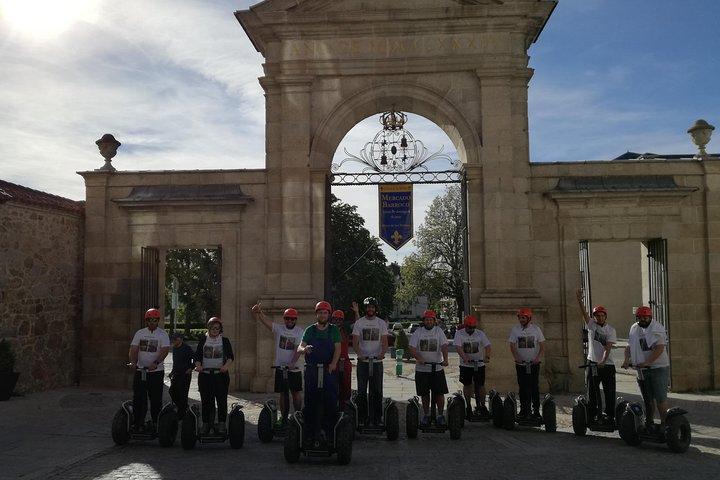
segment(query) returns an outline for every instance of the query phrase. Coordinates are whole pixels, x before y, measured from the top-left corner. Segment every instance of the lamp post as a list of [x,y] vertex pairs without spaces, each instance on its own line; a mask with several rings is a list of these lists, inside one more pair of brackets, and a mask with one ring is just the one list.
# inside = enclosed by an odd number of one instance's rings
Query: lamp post
[[693,157],[698,160],[703,160],[709,157],[709,156],[705,148],[710,141],[713,132],[715,127],[703,119],[699,119],[689,128],[687,132],[691,137],[693,142],[698,148],[698,153]]

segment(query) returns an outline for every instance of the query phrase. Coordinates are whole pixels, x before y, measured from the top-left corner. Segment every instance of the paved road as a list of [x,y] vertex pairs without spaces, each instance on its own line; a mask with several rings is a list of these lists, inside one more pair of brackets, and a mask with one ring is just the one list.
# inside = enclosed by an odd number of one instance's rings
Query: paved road
[[[639,448],[628,447],[614,434],[591,434],[584,438],[574,436],[570,427],[571,396],[559,396],[559,431],[555,434],[529,429],[509,431],[495,429],[487,424],[467,424],[459,441],[451,441],[448,435],[422,435],[416,440],[408,440],[404,434],[404,404],[401,405],[401,438],[393,443],[379,437],[359,437],[354,444],[353,459],[349,466],[339,467],[330,460],[305,460],[293,467],[284,462],[281,443],[260,444],[256,435],[256,420],[265,394],[242,394],[232,399],[244,403],[248,422],[245,447],[240,450],[232,450],[226,445],[201,445],[187,453],[177,445],[165,450],[155,443],[114,446],[109,435],[110,420],[121,399],[130,393],[81,389],[63,389],[13,399],[0,405],[0,478],[117,479],[197,479],[306,477],[313,478],[342,476],[343,480],[380,478],[409,479],[426,478],[432,475],[498,479],[587,479],[614,476],[637,479],[718,478],[720,467],[720,395],[672,394],[672,404],[687,407],[694,430],[694,443],[685,455],[672,454],[664,446],[644,445]],[[403,378],[395,378],[392,362],[386,361],[385,393],[402,402],[414,393],[412,370]],[[619,375],[619,393],[632,397],[636,389],[631,376]],[[199,399],[194,387],[190,397]]]

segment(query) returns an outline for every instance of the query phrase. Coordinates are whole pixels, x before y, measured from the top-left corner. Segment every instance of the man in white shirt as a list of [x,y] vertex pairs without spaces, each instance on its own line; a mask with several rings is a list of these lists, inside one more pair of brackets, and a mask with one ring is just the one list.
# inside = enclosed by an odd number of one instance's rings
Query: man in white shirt
[[[436,324],[436,313],[431,310],[426,310],[423,315],[423,327],[416,329],[409,342],[409,346],[411,353],[417,362],[415,376],[416,392],[421,398],[424,414],[420,424],[427,426],[434,420],[438,426],[447,424],[443,414],[445,400],[444,395],[448,393],[448,389],[445,374],[443,367],[448,365],[448,342],[445,333]],[[432,390],[437,410],[437,419],[430,419],[430,394]],[[440,364],[431,366],[426,363]]]
[[[132,339],[129,354],[130,368],[135,369],[133,384],[134,429],[137,433],[143,430],[149,397],[152,425],[148,426],[148,430],[155,431],[159,414],[162,407],[164,369],[163,362],[170,349],[170,342],[168,334],[163,329],[158,327],[161,316],[159,310],[152,308],[147,310],[144,316],[147,327],[137,331]],[[145,376],[142,372],[146,369]]]
[[477,320],[475,316],[468,315],[464,319],[464,328],[457,330],[454,337],[454,344],[461,360],[460,367],[460,380],[463,385],[463,390],[468,418],[473,416],[471,401],[474,392],[476,402],[476,413],[486,415],[488,411],[485,405],[485,363],[489,361],[491,350],[490,342],[485,333],[477,327]]
[[253,315],[269,330],[274,334],[275,352],[274,366],[282,367],[286,365],[289,369],[286,382],[281,369],[275,369],[274,391],[279,394],[279,403],[281,414],[280,425],[286,425],[289,413],[289,400],[285,392],[291,391],[294,411],[302,410],[302,374],[296,365],[299,355],[296,348],[301,344],[304,329],[296,325],[298,314],[297,310],[293,308],[286,309],[283,314],[284,325],[271,322],[265,315],[259,302],[251,308]]
[[[388,338],[387,323],[382,319],[376,316],[378,312],[378,301],[373,297],[366,297],[363,302],[365,309],[365,316],[356,320],[352,331],[353,347],[358,357],[357,372],[357,378],[358,394],[364,404],[368,406],[368,419],[360,418],[361,422],[378,425],[382,414],[383,384],[383,365],[382,361],[388,348]],[[370,358],[375,358],[373,369],[373,376],[371,382],[369,375],[369,364]],[[372,403],[368,399],[368,383],[372,394]],[[360,315],[356,310],[356,318]],[[360,412],[361,417],[364,412]]]
[[[586,382],[588,390],[588,404],[590,419],[602,422],[613,422],[614,414],[616,386],[616,370],[611,358],[612,347],[617,341],[616,330],[607,323],[607,310],[602,306],[594,307],[590,318],[583,302],[582,290],[577,290],[576,294],[580,310],[583,316],[588,334],[588,347],[587,362],[591,367],[586,368]],[[603,401],[599,391],[602,384],[605,402],[604,417],[603,416]]]
[[654,407],[656,406],[661,419],[661,427],[665,422],[668,408],[667,399],[667,391],[669,380],[669,357],[667,351],[667,333],[665,327],[657,321],[652,319],[652,311],[650,307],[642,306],[636,309],[636,322],[630,327],[628,345],[625,350],[625,359],[622,367],[627,369],[630,365],[643,371],[642,378],[638,377],[638,382],[645,405],[646,423],[652,426],[654,414]]
[[[526,418],[531,415],[530,406],[532,401],[532,415],[540,419],[539,373],[541,357],[544,351],[544,344],[545,338],[541,330],[532,321],[532,310],[528,308],[519,308],[517,315],[519,324],[513,327],[508,340],[516,365],[516,372],[521,406],[519,415]],[[526,365],[530,365],[529,373]]]

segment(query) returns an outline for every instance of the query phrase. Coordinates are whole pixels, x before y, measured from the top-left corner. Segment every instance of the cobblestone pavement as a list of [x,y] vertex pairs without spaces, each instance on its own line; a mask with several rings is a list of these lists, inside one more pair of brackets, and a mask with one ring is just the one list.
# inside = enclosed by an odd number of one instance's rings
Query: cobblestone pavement
[[[154,443],[137,443],[122,447],[114,446],[109,434],[110,421],[121,399],[129,397],[129,392],[63,389],[10,400],[0,405],[0,478],[115,479],[198,479],[303,477],[307,478],[338,477],[349,480],[374,478],[415,479],[431,476],[501,479],[585,479],[615,476],[637,479],[668,479],[680,476],[695,479],[718,479],[720,453],[720,394],[671,394],[671,403],[688,409],[694,437],[692,446],[686,454],[673,454],[665,446],[646,444],[638,448],[629,447],[614,434],[590,434],[582,439],[572,433],[570,418],[571,396],[557,396],[559,430],[555,435],[532,429],[501,430],[486,424],[466,424],[460,440],[451,441],[448,434],[422,435],[416,440],[408,440],[404,434],[404,403],[400,404],[401,436],[397,442],[389,442],[382,437],[356,436],[351,464],[344,467],[337,466],[332,459],[303,459],[296,465],[285,464],[281,443],[261,444],[256,436],[256,424],[261,404],[269,395],[243,393],[229,400],[244,403],[247,422],[245,447],[234,451],[227,445],[198,445],[193,451],[183,451],[179,445],[165,449]],[[385,394],[403,402],[414,394],[412,364],[405,364],[406,374],[398,379],[394,374],[394,362],[385,360]],[[618,393],[635,399],[636,387],[632,376],[618,375]],[[448,378],[451,391],[459,387],[457,380]],[[197,401],[199,397],[193,386],[191,397]]]

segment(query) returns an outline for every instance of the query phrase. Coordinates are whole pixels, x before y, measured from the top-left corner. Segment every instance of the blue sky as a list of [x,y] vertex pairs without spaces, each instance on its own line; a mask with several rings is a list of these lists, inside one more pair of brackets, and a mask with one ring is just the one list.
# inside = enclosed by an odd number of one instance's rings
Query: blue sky
[[[253,168],[264,167],[264,99],[258,83],[262,60],[231,13],[256,2],[235,0],[0,0],[0,178],[75,199],[83,199],[85,186],[76,171],[98,168],[103,163],[93,142],[107,131],[124,143],[114,163],[119,170],[158,169]],[[562,0],[538,42],[531,49],[531,66],[537,70],[529,89],[531,160],[544,162],[610,159],[628,150],[640,152],[689,153],[694,150],[685,131],[698,117],[720,123],[720,78],[718,20],[720,16],[720,1],[710,0]],[[377,233],[377,192],[373,189],[347,188],[334,191],[346,201],[357,204],[372,232]],[[436,126],[415,116],[407,126],[431,148],[453,145]],[[378,129],[374,117],[353,128],[341,148],[357,151]],[[440,188],[417,188],[415,225],[422,221],[423,212]],[[387,255],[397,261],[413,248],[411,244],[398,254]]]

